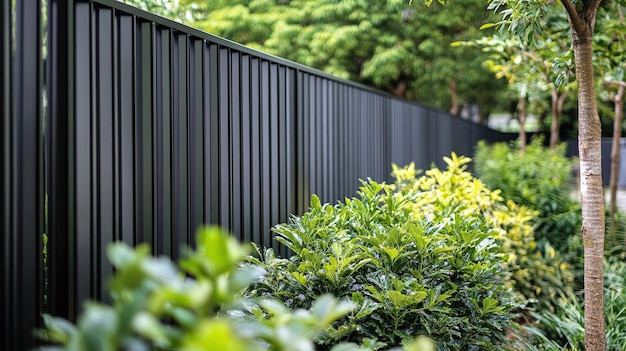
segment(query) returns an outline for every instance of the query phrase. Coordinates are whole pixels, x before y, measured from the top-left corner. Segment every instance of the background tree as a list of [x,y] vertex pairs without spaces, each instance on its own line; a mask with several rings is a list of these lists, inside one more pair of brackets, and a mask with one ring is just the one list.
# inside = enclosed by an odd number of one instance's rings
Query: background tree
[[534,75],[528,62],[528,58],[520,54],[523,50],[522,42],[516,37],[501,37],[496,35],[491,37],[484,37],[473,41],[453,43],[453,46],[474,46],[481,47],[483,52],[489,53],[489,59],[482,63],[494,73],[496,78],[505,80],[508,84],[508,88],[517,98],[516,109],[518,113],[519,127],[519,146],[522,153],[525,149],[527,142],[525,123],[529,108],[529,100],[534,101],[541,101],[543,94],[537,94],[541,91],[536,83],[541,80]]
[[128,4],[149,12],[181,22],[191,19],[186,10],[185,0],[119,0]]
[[[481,47],[483,51],[489,54],[489,59],[483,63],[499,78],[505,78],[509,85],[519,98],[519,102],[525,111],[529,92],[538,101],[546,94],[550,101],[552,119],[550,125],[550,147],[554,148],[560,141],[560,117],[562,113],[565,99],[573,94],[576,88],[573,69],[573,57],[568,32],[569,28],[565,14],[554,14],[543,19],[541,26],[541,36],[533,37],[532,41],[522,40],[517,36],[508,32],[504,32],[499,35],[485,37],[468,42],[461,42],[453,43],[454,46],[476,46]],[[526,143],[524,139],[521,144],[522,149]],[[489,24],[482,28],[493,25]]]
[[[454,114],[471,114],[481,122],[502,99],[503,83],[494,79],[480,63],[485,60],[484,55],[468,48],[454,49],[449,44],[454,41],[474,39],[483,36],[478,27],[493,16],[479,3],[469,0],[459,0],[463,6],[434,6],[432,11],[423,11],[411,6],[404,0],[375,1],[295,0],[269,0],[201,1],[182,0],[187,9],[192,5],[202,10],[195,11],[194,21],[186,22],[207,31],[263,51],[323,70],[334,75],[363,83],[389,92],[395,95],[447,110]],[[471,106],[475,113],[465,113]],[[439,89],[424,88],[433,86],[443,87]]]
[[529,58],[529,62],[533,65],[532,69],[541,79],[542,90],[549,93],[552,119],[550,124],[551,128],[549,144],[551,148],[555,148],[560,141],[560,120],[563,110],[564,101],[576,90],[573,68],[573,58],[570,41],[568,37],[568,30],[567,19],[559,13],[545,18],[542,24],[542,33],[520,53]]

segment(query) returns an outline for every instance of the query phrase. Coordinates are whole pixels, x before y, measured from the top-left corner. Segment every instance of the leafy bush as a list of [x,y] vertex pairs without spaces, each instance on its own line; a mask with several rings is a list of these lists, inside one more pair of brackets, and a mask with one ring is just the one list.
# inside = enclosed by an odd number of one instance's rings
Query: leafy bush
[[[582,214],[579,202],[572,197],[573,190],[571,172],[573,162],[565,156],[565,145],[563,144],[554,149],[550,149],[543,147],[541,138],[535,138],[523,153],[512,144],[500,143],[488,145],[483,142],[479,143],[476,154],[476,169],[480,179],[492,189],[501,189],[503,197],[538,211],[538,215],[532,222],[534,226],[537,240],[540,246],[546,243],[558,251],[563,258],[573,269],[575,276],[574,286],[577,290],[583,287],[583,245],[580,230]],[[626,220],[624,214],[617,211],[615,227],[609,228],[608,206],[606,212],[607,223],[605,245],[607,254],[617,254],[624,251],[624,236],[626,232]]]
[[312,339],[334,321],[352,309],[352,303],[338,301],[333,297],[325,295],[312,302],[309,310],[290,311],[277,301],[268,300],[256,301],[237,298],[237,294],[251,281],[258,276],[259,271],[238,268],[237,264],[245,255],[247,251],[232,238],[216,228],[206,228],[199,231],[197,238],[197,249],[190,252],[189,257],[180,263],[181,271],[166,257],[150,257],[148,246],[142,245],[133,250],[121,242],[109,246],[108,254],[117,271],[111,283],[111,295],[114,301],[111,306],[95,302],[86,303],[76,325],[60,318],[44,315],[46,329],[39,333],[43,339],[63,346],[47,349],[76,351],[89,350],[115,351],[122,350],[182,350],[186,351],[215,350],[243,351],[256,350],[314,350]]
[[[277,258],[271,248],[259,253],[260,258],[250,258],[250,264],[265,269],[264,277],[250,287],[249,296],[278,297],[290,308],[308,308],[316,297],[325,294],[351,299],[357,306],[354,311],[338,321],[318,341],[322,348],[340,341],[364,343],[378,347],[400,345],[403,341],[419,335],[428,335],[436,341],[438,350],[502,350],[507,328],[513,318],[512,310],[518,307],[516,296],[505,284],[509,274],[503,269],[507,258],[500,248],[503,232],[483,216],[482,209],[470,209],[453,194],[439,196],[436,185],[442,172],[433,170],[420,183],[433,185],[427,190],[415,190],[411,187],[384,185],[371,180],[363,182],[357,197],[334,205],[322,204],[316,196],[312,197],[310,210],[300,217],[293,217],[290,222],[273,228],[278,240],[294,252],[289,259]],[[446,175],[453,173],[461,160],[455,158]],[[474,192],[473,188],[460,188],[459,192]]]
[[501,189],[503,197],[538,211],[538,215],[533,221],[537,241],[549,241],[554,248],[564,249],[569,238],[580,233],[581,219],[580,203],[572,198],[573,187],[571,182],[573,161],[569,160],[565,155],[565,144],[560,145],[553,149],[544,148],[542,138],[534,138],[523,153],[512,144],[500,143],[489,145],[484,142],[479,142],[475,156],[476,170],[479,178],[491,189]]
[[574,295],[573,285],[574,277],[573,271],[560,254],[548,243],[536,243],[531,224],[538,212],[517,204],[510,200],[505,201],[498,190],[490,191],[484,183],[467,172],[467,164],[472,161],[469,158],[452,154],[452,158],[445,158],[448,168],[445,172],[435,168],[427,171],[424,177],[418,177],[414,166],[410,165],[401,169],[395,166],[393,174],[397,180],[395,186],[402,191],[415,191],[419,193],[417,200],[411,204],[416,216],[428,216],[445,211],[449,203],[455,203],[455,211],[463,216],[483,216],[492,224],[500,239],[504,251],[510,255],[505,266],[510,273],[510,285],[524,297],[532,306],[554,310],[555,299],[572,299]]
[[[583,308],[579,302],[574,301],[567,304],[562,303],[556,312],[542,311],[533,314],[537,322],[532,326],[522,328],[515,344],[519,349],[534,351],[559,351],[563,350],[578,351],[584,350],[584,315]],[[605,259],[605,286],[604,297],[606,350],[626,350],[626,339],[624,334],[626,330],[626,263],[623,258],[612,257]]]

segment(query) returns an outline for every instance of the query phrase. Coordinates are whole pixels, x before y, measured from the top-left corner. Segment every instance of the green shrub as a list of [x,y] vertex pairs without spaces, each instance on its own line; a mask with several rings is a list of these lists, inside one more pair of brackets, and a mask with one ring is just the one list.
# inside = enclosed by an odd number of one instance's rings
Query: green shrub
[[[260,258],[250,258],[250,265],[263,267],[264,277],[250,287],[249,296],[278,297],[290,308],[308,308],[316,297],[326,293],[349,299],[358,306],[352,313],[336,322],[318,341],[321,349],[340,341],[373,344],[376,339],[379,346],[396,346],[416,336],[425,335],[434,338],[438,350],[501,350],[513,315],[512,310],[518,307],[517,296],[505,285],[508,275],[504,268],[507,258],[500,248],[502,232],[478,210],[468,211],[464,203],[453,196],[433,196],[425,191],[415,191],[406,187],[380,184],[370,180],[362,183],[358,196],[333,205],[321,204],[317,196],[312,197],[310,210],[300,217],[293,217],[290,222],[273,228],[278,240],[294,252],[289,259],[275,257],[271,248],[259,253]],[[437,183],[435,171],[424,182]],[[416,203],[424,209],[417,211]]]
[[[489,146],[483,142],[479,143],[476,153],[476,169],[480,179],[492,189],[501,189],[503,197],[538,211],[538,216],[532,220],[539,246],[548,244],[558,251],[563,258],[573,269],[575,280],[573,285],[575,290],[581,290],[583,286],[583,248],[580,230],[582,214],[579,201],[572,197],[573,191],[571,171],[574,162],[565,157],[565,145],[563,144],[554,149],[543,148],[541,137],[533,140],[523,153],[512,144],[498,143]],[[626,218],[622,212],[617,212],[615,226],[611,228],[607,205],[605,215],[607,219],[605,246],[607,255],[614,255],[625,251],[624,236],[626,232]],[[549,266],[557,262],[544,262]]]
[[180,264],[181,270],[167,258],[150,256],[148,246],[142,245],[133,249],[120,242],[109,246],[108,254],[117,271],[111,282],[111,294],[113,301],[111,306],[95,302],[87,302],[75,325],[63,319],[44,315],[45,329],[39,333],[43,339],[63,346],[47,348],[51,350],[91,351],[152,350],[182,350],[186,351],[217,350],[241,351],[258,350],[282,350],[305,351],[314,349],[313,339],[319,331],[326,329],[333,321],[349,312],[354,306],[348,302],[340,302],[326,294],[310,304],[310,310],[291,311],[278,302],[271,300],[256,301],[237,298],[238,294],[249,282],[258,277],[259,271],[238,268],[237,264],[248,252],[232,238],[216,228],[206,228],[198,231],[197,248]]
[[524,206],[518,206],[514,202],[502,197],[499,190],[490,191],[485,184],[467,171],[467,164],[472,160],[452,154],[452,158],[444,158],[449,167],[445,172],[435,168],[427,171],[424,177],[418,177],[413,165],[402,168],[394,167],[393,175],[397,180],[395,186],[402,191],[416,191],[419,195],[416,201],[412,203],[415,216],[428,216],[445,211],[448,203],[455,203],[455,211],[463,216],[483,216],[490,222],[497,233],[504,251],[509,255],[505,268],[511,273],[509,283],[532,307],[554,310],[556,299],[572,299],[574,295],[573,285],[574,279],[573,269],[549,243],[536,243],[531,225],[537,212]]
[[566,243],[571,236],[579,234],[582,219],[580,205],[572,196],[573,191],[571,170],[574,163],[565,156],[565,144],[561,144],[553,149],[544,148],[542,138],[535,138],[526,148],[525,152],[521,152],[513,144],[499,143],[489,145],[484,142],[479,142],[475,156],[475,163],[478,176],[490,189],[501,189],[503,197],[538,211],[538,215],[533,221],[535,232],[536,240],[542,242],[547,240],[554,247],[565,253]]

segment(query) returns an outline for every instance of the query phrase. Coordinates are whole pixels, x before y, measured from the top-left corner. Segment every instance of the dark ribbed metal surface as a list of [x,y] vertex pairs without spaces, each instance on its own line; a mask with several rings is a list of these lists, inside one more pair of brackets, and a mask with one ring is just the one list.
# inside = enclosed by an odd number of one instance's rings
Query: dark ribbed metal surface
[[11,308],[11,302],[14,297],[13,293],[14,285],[12,277],[16,268],[12,262],[15,249],[13,248],[16,238],[11,234],[12,228],[13,205],[11,195],[11,191],[14,166],[11,161],[12,139],[12,131],[11,98],[13,89],[10,78],[11,66],[11,6],[9,2],[5,1],[0,3],[0,92],[0,143],[2,150],[0,154],[0,166],[2,183],[0,183],[0,230],[2,237],[0,241],[0,255],[1,259],[0,286],[4,287],[0,292],[2,300],[0,308],[7,312],[1,314],[0,335],[0,347],[7,350],[12,341],[12,329],[8,326],[15,321],[15,315]]
[[4,350],[25,350],[33,346],[32,329],[38,324],[44,301],[42,273],[42,236],[44,232],[44,201],[43,124],[42,79],[43,73],[40,1],[35,0],[14,1],[3,1],[0,7],[0,143],[2,150],[0,154],[1,181],[0,186],[0,225],[2,236],[0,243],[1,274],[0,289],[2,300],[0,348]]
[[[47,59],[42,60],[40,0],[15,0],[0,4],[0,87],[2,183],[0,189],[1,221],[2,350],[23,350],[33,345],[32,332],[42,311],[74,319],[85,298],[106,299],[106,280],[113,270],[105,256],[107,243],[118,240],[133,244],[148,242],[156,253],[179,259],[182,248],[193,243],[194,230],[203,223],[218,224],[232,231],[236,237],[288,253],[270,236],[270,227],[306,210],[312,193],[317,193],[324,202],[334,202],[355,194],[360,179],[390,180],[391,162],[401,165],[414,161],[418,168],[427,168],[452,151],[471,155],[478,139],[500,141],[508,137],[481,126],[288,61],[264,54],[111,0],[50,0],[47,10]],[[43,304],[41,233],[49,234],[47,306]],[[46,226],[44,202],[47,197],[48,206]],[[44,90],[47,96],[45,109],[41,98]]]

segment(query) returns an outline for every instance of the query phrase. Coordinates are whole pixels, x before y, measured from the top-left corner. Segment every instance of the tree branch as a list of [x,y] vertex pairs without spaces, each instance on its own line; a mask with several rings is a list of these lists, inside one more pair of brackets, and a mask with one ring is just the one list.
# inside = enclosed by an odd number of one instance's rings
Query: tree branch
[[585,23],[578,13],[575,6],[571,0],[561,0],[561,2],[565,8],[568,14],[574,30],[578,33],[583,33],[587,27]]
[[622,86],[621,84],[618,90],[618,94],[616,96],[616,101],[622,101],[625,93],[626,91],[626,84],[623,84]]
[[540,68],[541,75],[542,75],[546,84],[550,84],[550,80],[548,74],[549,69],[546,63],[538,57],[533,54],[533,53],[526,51],[521,51],[521,54],[529,58],[537,64]]
[[538,63],[542,63],[544,62],[537,57],[537,56],[530,52],[526,51],[521,51],[521,53],[524,57],[525,56]]
[[571,94],[571,92],[566,92],[562,94],[557,98],[559,106],[563,106],[565,99],[567,99]]

